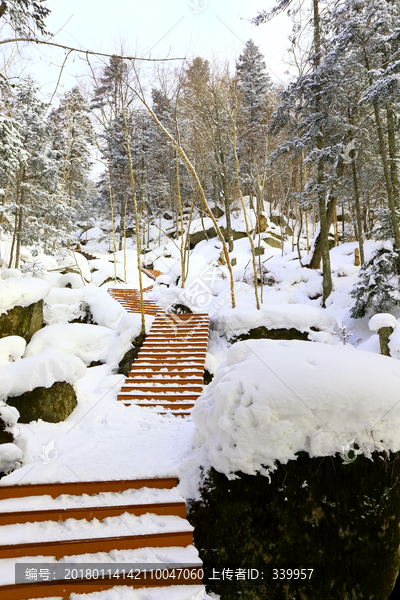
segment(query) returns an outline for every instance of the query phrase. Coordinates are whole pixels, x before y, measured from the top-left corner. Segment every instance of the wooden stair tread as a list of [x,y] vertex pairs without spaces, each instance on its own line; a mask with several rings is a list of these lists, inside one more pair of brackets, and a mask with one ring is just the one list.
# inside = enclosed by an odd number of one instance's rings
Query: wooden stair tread
[[49,495],[54,498],[64,494],[74,495],[93,494],[98,494],[102,492],[121,492],[130,489],[138,489],[145,487],[164,489],[171,489],[177,486],[178,482],[178,478],[155,478],[151,479],[121,480],[82,482],[48,483],[29,484],[9,486],[0,486],[0,500],[6,498],[18,498],[30,496],[34,496]]
[[170,532],[123,536],[103,538],[92,538],[72,540],[62,540],[46,542],[27,543],[3,546],[0,546],[0,559],[33,556],[52,556],[59,559],[67,555],[73,555],[102,552],[109,552],[113,550],[129,550],[147,547],[187,546],[193,543],[193,531],[180,531],[178,532]]
[[0,513],[0,526],[4,525],[43,521],[62,521],[70,518],[91,520],[94,518],[101,520],[113,516],[118,516],[126,512],[138,516],[148,513],[160,515],[170,515],[185,518],[186,514],[185,502],[175,502],[173,503],[160,503],[129,505],[114,505],[110,506],[106,505],[93,507],[81,507],[61,509],[39,510]]

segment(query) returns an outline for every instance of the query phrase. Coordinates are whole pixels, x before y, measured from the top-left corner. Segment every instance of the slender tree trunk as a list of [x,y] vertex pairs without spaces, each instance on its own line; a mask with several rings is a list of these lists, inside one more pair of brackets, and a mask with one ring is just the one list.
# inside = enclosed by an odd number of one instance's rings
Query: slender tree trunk
[[143,290],[141,266],[141,241],[139,225],[139,216],[136,197],[135,184],[131,154],[130,149],[130,144],[125,112],[124,107],[122,107],[122,110],[124,125],[126,140],[126,145],[131,179],[133,205],[135,220],[137,251],[137,263],[139,283],[141,319],[141,334],[144,338],[146,332],[145,325],[145,318],[144,307]]
[[228,244],[229,252],[233,251],[234,246],[233,245],[230,210],[229,198],[227,180],[227,175],[223,152],[221,150],[220,154],[220,158],[222,166],[222,172],[221,174],[223,190],[224,198],[224,205],[226,221],[226,236]]
[[[253,271],[254,279],[254,285],[256,304],[257,309],[260,310],[260,305],[258,293],[258,287],[257,272],[254,243],[252,239],[247,217],[246,208],[243,199],[240,182],[239,169],[239,163],[237,153],[236,121],[237,105],[236,89],[235,92],[235,100],[233,124],[234,136],[234,154],[235,160],[237,181],[239,197],[241,202],[244,217],[247,236],[250,244],[252,256]],[[261,270],[260,268],[261,289],[263,285],[263,279]]]
[[15,245],[17,236],[18,220],[18,207],[20,191],[21,169],[19,169],[16,190],[16,206],[14,214],[15,217],[14,222],[14,228],[12,242],[10,250],[9,267],[11,269],[13,262]]
[[[320,218],[320,236],[321,250],[323,269],[323,306],[325,307],[326,301],[332,290],[332,282],[329,249],[329,224],[327,216],[327,211],[325,195],[323,190],[324,184],[324,162],[319,155],[317,167],[317,193]],[[315,54],[314,61],[314,68],[316,72],[320,66],[321,58],[320,18],[319,11],[319,0],[313,0],[314,28],[314,50]],[[319,96],[320,88],[318,86],[315,92],[316,95],[315,106],[317,116],[321,110],[321,101]],[[317,149],[321,152],[323,148],[322,132],[317,137]]]
[[365,261],[364,258],[364,252],[363,231],[361,213],[360,200],[358,182],[357,171],[356,167],[355,160],[353,160],[352,165],[352,170],[354,190],[355,200],[357,227],[360,256],[361,265],[363,265]]
[[181,232],[180,255],[181,259],[181,287],[184,288],[185,280],[186,279],[185,274],[186,273],[185,268],[184,237],[184,233],[183,214],[181,197],[180,188],[179,161],[179,156],[178,151],[179,150],[175,149],[175,160],[176,172],[178,199],[179,214],[180,218]]

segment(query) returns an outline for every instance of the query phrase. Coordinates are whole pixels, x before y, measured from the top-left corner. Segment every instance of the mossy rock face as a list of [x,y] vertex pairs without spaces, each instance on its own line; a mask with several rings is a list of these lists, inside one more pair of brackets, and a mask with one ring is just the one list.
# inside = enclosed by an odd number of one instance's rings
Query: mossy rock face
[[273,234],[268,234],[270,235],[267,235],[262,238],[265,243],[271,247],[275,248],[282,249],[282,239],[277,236]]
[[[194,247],[200,242],[204,240],[213,238],[217,236],[216,230],[212,227],[204,231],[204,230],[198,231],[189,235],[189,241],[191,246]],[[248,235],[244,232],[232,230],[232,239],[235,240],[241,239],[246,237]],[[227,241],[227,230],[223,227],[219,227],[224,237],[225,241]]]
[[283,216],[274,215],[269,217],[271,222],[275,225],[277,226],[284,227],[287,225],[287,219]]
[[34,334],[43,327],[43,299],[26,307],[16,306],[5,313],[0,315],[0,339],[9,336],[18,336],[23,337],[28,344]]
[[229,341],[233,343],[250,339],[262,339],[285,340],[301,340],[308,341],[308,332],[301,332],[294,328],[287,329],[283,328],[272,329],[268,329],[263,326],[261,326],[250,330],[246,333],[238,336]]
[[126,352],[124,356],[121,360],[119,364],[117,373],[122,375],[128,376],[131,370],[132,365],[137,357],[144,342],[146,336],[141,334],[135,338],[132,343],[132,347]]
[[189,241],[191,246],[193,247],[195,246],[202,241],[208,239],[215,237],[217,235],[216,231],[213,227],[203,231],[205,230],[200,230],[189,235]]
[[[325,598],[331,600],[387,600],[395,583],[400,563],[400,453],[390,456],[374,454],[373,461],[360,456],[351,464],[344,464],[340,457],[312,458],[302,452],[297,460],[279,466],[269,479],[261,475],[254,476],[238,473],[240,479],[232,480],[212,469],[201,491],[203,500],[189,503],[188,519],[194,527],[194,542],[204,563],[206,590],[220,595],[222,600],[314,600]],[[255,568],[264,574],[254,582],[210,580],[213,568],[220,572],[225,568]],[[294,580],[274,578],[274,569],[314,569],[311,578]]]
[[7,403],[11,406],[16,407],[20,414],[19,423],[28,423],[40,419],[47,422],[56,423],[63,421],[70,415],[77,405],[76,395],[73,386],[65,382],[55,382],[51,387],[47,388],[43,387],[39,387],[29,392],[26,392],[20,396],[8,398]]
[[217,206],[213,206],[215,207],[211,208],[211,212],[213,213],[214,217],[218,219],[222,217],[224,214],[224,210]]

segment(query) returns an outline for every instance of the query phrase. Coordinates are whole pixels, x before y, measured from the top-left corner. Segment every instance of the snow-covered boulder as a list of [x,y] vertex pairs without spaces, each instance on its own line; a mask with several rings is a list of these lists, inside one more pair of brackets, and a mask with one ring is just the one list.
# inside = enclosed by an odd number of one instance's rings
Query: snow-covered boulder
[[27,307],[38,302],[46,297],[50,290],[50,286],[45,282],[37,278],[29,277],[14,277],[10,280],[0,280],[0,314],[5,313],[16,306]]
[[13,278],[9,280],[0,280],[0,337],[13,336],[21,336],[28,342],[33,334],[43,326],[43,300],[48,294],[50,290],[49,284],[44,281],[37,278],[27,277]]
[[394,329],[398,324],[396,318],[392,315],[388,313],[378,313],[373,316],[369,321],[368,325],[370,330],[375,332],[379,330],[384,327],[391,327]]
[[387,356],[392,356],[392,353],[399,355],[400,338],[399,333],[393,337],[394,330],[397,328],[398,323],[394,316],[388,313],[377,313],[370,319],[368,324],[371,331],[378,332],[381,354]]
[[117,337],[117,333],[111,329],[96,325],[77,323],[70,324],[52,325],[44,328],[36,333],[32,338],[25,351],[25,357],[29,357],[37,355],[45,351],[68,354],[80,358],[87,366],[94,362],[105,362],[109,349],[110,344],[114,342]]
[[[314,341],[334,342],[333,337],[337,328],[337,323],[335,318],[323,309],[303,304],[269,305],[263,304],[259,310],[252,306],[246,306],[238,310],[233,309],[228,305],[223,306],[212,319],[212,327],[229,340],[270,337],[274,339],[295,339],[296,332],[304,335],[298,339],[310,339]],[[317,336],[321,333],[330,334],[321,339]],[[285,332],[292,337],[285,338]]]
[[236,344],[229,349],[225,362],[217,370],[214,380],[193,410],[193,420],[196,426],[194,445],[205,447],[212,466],[229,476],[238,471],[251,474],[273,471],[277,462],[284,464],[295,459],[299,452],[306,452],[311,456],[331,456],[338,452],[352,440],[356,441],[362,453],[369,457],[375,451],[400,451],[400,413],[399,394],[400,364],[375,354],[359,352],[349,345],[332,346],[318,343],[311,344],[299,341],[250,340]]
[[[297,341],[252,340],[235,344],[228,350],[225,362],[218,368],[213,381],[197,402],[192,414],[196,430],[193,438],[194,452],[183,462],[180,487],[183,494],[191,499],[188,517],[201,543],[200,555],[206,572],[220,571],[227,565],[250,565],[264,574],[254,584],[246,582],[247,597],[275,600],[296,597],[329,598],[335,588],[335,598],[388,598],[396,580],[399,569],[400,521],[400,497],[398,487],[400,476],[400,365],[397,361],[342,345],[335,346]],[[242,589],[238,581],[228,585],[217,579],[210,583],[210,590],[228,600],[237,600]],[[311,583],[300,576],[294,581],[294,568],[314,568],[308,577],[320,574]],[[274,578],[273,568],[278,566],[286,571],[283,580]],[[200,493],[191,485],[200,481]]]
[[12,278],[21,278],[22,276],[22,272],[18,269],[13,269],[9,268],[11,269],[3,269],[0,274],[0,278],[7,281],[8,280]]
[[4,375],[10,382],[6,393],[8,405],[16,407],[20,415],[20,422],[25,423],[40,419],[50,422],[58,422],[64,420],[70,414],[77,404],[76,394],[73,386],[76,381],[84,376],[87,368],[79,358],[66,354],[47,351],[40,354],[23,359],[0,368],[0,380]]

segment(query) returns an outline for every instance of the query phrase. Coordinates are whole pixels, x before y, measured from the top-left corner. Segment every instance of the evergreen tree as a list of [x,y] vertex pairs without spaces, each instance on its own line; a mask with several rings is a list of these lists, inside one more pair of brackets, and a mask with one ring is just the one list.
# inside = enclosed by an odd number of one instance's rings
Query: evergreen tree
[[386,241],[382,246],[375,251],[371,259],[363,265],[360,271],[360,276],[359,280],[351,292],[351,295],[356,301],[350,313],[353,318],[361,318],[367,315],[371,316],[376,313],[389,312],[395,307],[400,307],[400,278],[397,269],[397,265],[399,257],[399,251],[394,247],[392,242]]
[[241,174],[245,192],[256,196],[258,211],[263,210],[261,194],[259,187],[260,175],[264,173],[265,161],[266,130],[268,121],[268,92],[272,86],[271,79],[267,73],[264,58],[253,41],[249,40],[246,44],[243,52],[239,57],[236,66],[238,88],[241,95],[237,118],[238,122],[238,154],[241,167]]
[[59,107],[51,112],[49,120],[52,130],[53,146],[63,170],[62,186],[69,199],[70,206],[76,207],[85,201],[90,188],[89,175],[92,163],[90,155],[94,142],[94,130],[89,117],[89,106],[77,86],[61,98]]

